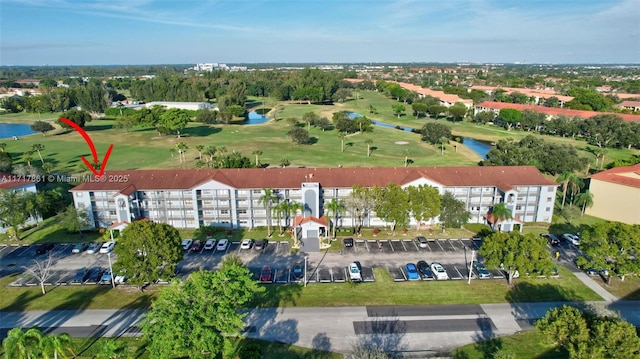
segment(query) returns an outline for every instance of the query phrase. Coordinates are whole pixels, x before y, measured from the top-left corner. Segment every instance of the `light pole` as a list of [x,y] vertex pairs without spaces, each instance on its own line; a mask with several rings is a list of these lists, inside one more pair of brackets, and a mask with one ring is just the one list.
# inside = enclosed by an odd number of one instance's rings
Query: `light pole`
[[109,252],[107,253],[109,264],[109,269],[111,274],[110,278],[111,280],[112,288],[115,288],[114,273],[113,273],[111,257],[111,252]]
[[304,287],[308,286],[307,285],[307,259],[308,257],[305,253],[304,258]]
[[471,256],[471,260],[469,266],[468,284],[470,284],[471,280],[472,271],[472,267],[474,259],[475,250],[472,250]]

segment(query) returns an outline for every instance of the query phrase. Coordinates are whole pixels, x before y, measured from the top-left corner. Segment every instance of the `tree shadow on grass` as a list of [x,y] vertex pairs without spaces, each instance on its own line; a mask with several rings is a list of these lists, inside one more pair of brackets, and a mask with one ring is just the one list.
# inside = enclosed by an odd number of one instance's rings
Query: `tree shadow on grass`
[[265,285],[265,291],[256,297],[252,302],[248,304],[248,307],[259,308],[277,307],[286,304],[290,304],[295,305],[302,292],[303,286],[299,284],[279,284],[275,285]]
[[217,127],[214,127],[206,125],[202,125],[198,126],[193,126],[184,128],[181,133],[181,137],[204,137],[215,134],[221,132],[221,128]]

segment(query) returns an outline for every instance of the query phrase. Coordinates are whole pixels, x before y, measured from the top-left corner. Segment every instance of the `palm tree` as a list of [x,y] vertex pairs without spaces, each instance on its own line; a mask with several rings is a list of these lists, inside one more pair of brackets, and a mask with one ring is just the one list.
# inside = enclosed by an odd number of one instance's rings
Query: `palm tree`
[[46,174],[50,174],[53,169],[53,165],[49,163],[45,163],[42,165],[42,169],[44,170]]
[[259,199],[259,204],[262,204],[266,208],[267,222],[267,237],[271,237],[271,228],[270,230],[271,222],[271,206],[274,201],[277,200],[277,196],[272,188],[263,188],[263,195]]
[[6,143],[0,143],[0,152],[5,152],[5,149],[7,145]]
[[125,348],[121,347],[116,340],[112,339],[107,340],[103,342],[95,356],[98,359],[113,359],[121,357]]
[[445,154],[444,153],[444,145],[449,142],[448,138],[443,136],[439,140],[440,145],[441,143],[441,155]]
[[202,157],[203,151],[205,147],[205,146],[201,144],[196,146],[195,145],[195,149],[199,152],[199,160],[202,160]]
[[283,233],[282,224],[282,215],[284,210],[283,205],[287,202],[285,201],[280,202],[280,198],[278,196],[277,199],[278,203],[274,206],[272,207],[272,211],[276,214],[279,230],[279,235]]
[[582,210],[581,211],[581,216],[584,215],[586,208],[591,208],[593,205],[593,195],[589,190],[585,190],[584,192],[578,194],[575,199],[575,204],[579,206],[581,206]]
[[204,153],[208,158],[207,162],[211,163],[211,166],[213,166],[213,161],[217,148],[214,146],[208,146],[205,151]]
[[72,341],[71,337],[68,333],[63,333],[59,335],[50,335],[43,338],[43,351],[47,353],[50,351],[53,351],[54,359],[58,359],[58,355],[64,358],[68,358],[67,353],[70,353],[75,358],[75,354],[71,347]]
[[328,222],[331,226],[331,222],[330,219],[333,215],[335,219],[333,227],[333,237],[335,237],[337,230],[337,220],[340,214],[345,208],[345,204],[343,200],[333,198],[333,199],[324,206],[327,211]]
[[338,136],[340,138],[341,142],[341,152],[344,152],[344,140],[346,136],[346,134],[344,133],[339,133]]
[[284,168],[285,168],[290,165],[290,161],[286,158],[284,156],[280,161],[280,166]]
[[507,208],[506,204],[503,202],[494,205],[492,210],[493,218],[493,228],[495,231],[497,223],[503,220],[514,218],[512,216],[511,210]]
[[32,145],[32,151],[36,151],[37,152],[42,164],[44,164],[44,162],[43,158],[41,154],[41,151],[44,150],[44,145],[37,143]]
[[32,327],[23,332],[22,328],[13,328],[7,333],[7,337],[3,341],[3,348],[6,358],[28,359],[40,357],[40,350],[42,345],[43,333],[37,327]]
[[177,151],[177,149],[175,148],[171,148],[170,147],[169,152],[172,158],[174,158],[174,156]]
[[584,187],[584,183],[583,179],[576,175],[570,177],[568,184],[568,189],[571,195],[570,205],[571,204],[575,201],[575,195],[580,192],[580,190]]
[[178,142],[176,145],[177,150],[180,155],[180,161],[182,162],[186,162],[185,152],[186,152],[189,147],[185,142]]
[[410,151],[407,149],[406,148],[403,152],[404,160],[404,167],[407,167],[408,165],[408,158],[410,154]]
[[371,154],[370,149],[371,145],[373,142],[373,140],[372,139],[368,139],[364,141],[367,146],[367,157],[370,157],[370,152]]
[[23,158],[27,164],[28,167],[32,167],[31,162],[33,159],[33,157],[34,151],[28,151],[23,154]]
[[563,193],[561,208],[565,208],[564,207],[568,185],[570,178],[573,174],[571,172],[565,171],[558,176],[558,177],[556,181],[558,183],[562,183],[562,187]]
[[260,156],[264,153],[261,150],[257,149],[252,152],[252,153],[255,157],[255,166],[258,167],[259,167],[259,156]]

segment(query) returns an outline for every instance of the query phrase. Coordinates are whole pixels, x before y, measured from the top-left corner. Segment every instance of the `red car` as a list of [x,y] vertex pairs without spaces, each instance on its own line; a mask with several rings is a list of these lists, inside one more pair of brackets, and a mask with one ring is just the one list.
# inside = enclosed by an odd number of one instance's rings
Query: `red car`
[[271,268],[268,266],[264,266],[261,271],[260,280],[262,282],[272,282],[272,276],[273,276]]

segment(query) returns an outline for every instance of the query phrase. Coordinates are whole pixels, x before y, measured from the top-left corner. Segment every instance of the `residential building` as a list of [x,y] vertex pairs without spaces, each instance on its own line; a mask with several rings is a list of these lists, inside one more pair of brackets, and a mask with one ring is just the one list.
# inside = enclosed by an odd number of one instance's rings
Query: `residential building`
[[616,221],[634,225],[632,224],[640,225],[640,163],[632,166],[619,167],[597,173],[591,176],[589,182],[589,190],[593,197],[593,206],[586,209],[585,214],[611,221]]
[[[486,166],[481,167],[319,168],[279,168],[109,171],[105,175],[105,181],[87,181],[71,189],[76,208],[87,210],[93,226],[106,228],[115,223],[124,223],[143,218],[166,223],[178,228],[197,228],[203,225],[223,226],[233,228],[250,228],[267,225],[267,210],[260,200],[266,188],[272,188],[279,201],[288,201],[302,204],[304,211],[279,218],[275,213],[272,217],[272,225],[291,225],[297,215],[310,216],[323,220],[324,204],[334,199],[349,200],[354,185],[370,188],[396,183],[403,187],[429,185],[439,189],[441,194],[450,191],[465,204],[473,223],[485,223],[493,221],[489,215],[494,204],[505,202],[515,218],[498,223],[501,230],[516,230],[523,222],[551,222],[557,183],[546,178],[533,166]],[[357,220],[349,208],[337,218],[332,216],[333,223],[345,227],[353,227]],[[365,226],[389,226],[372,212],[365,215]],[[438,223],[436,217],[430,224]]]
[[488,101],[485,101],[476,105],[474,115],[483,111],[491,111],[498,115],[501,109],[515,109],[520,111],[529,110],[545,114],[548,120],[556,116],[562,115],[575,118],[580,118],[585,119],[600,115],[610,114],[620,116],[624,121],[631,122],[631,121],[640,122],[640,115],[625,114],[579,110],[560,108],[554,108],[541,106]]
[[471,108],[473,105],[473,100],[469,99],[461,99],[458,95],[452,94],[447,94],[442,91],[432,90],[428,88],[424,88],[418,85],[414,85],[409,83],[399,82],[398,83],[401,87],[407,90],[415,92],[421,97],[431,96],[440,100],[440,104],[446,107],[450,107],[456,103],[463,103],[467,108]]
[[[16,175],[9,174],[0,172],[0,190],[8,190],[30,192],[36,193],[36,182],[31,180],[26,177],[20,177]],[[30,217],[24,224],[26,226],[37,224],[37,221],[41,219],[39,218]],[[0,233],[4,233],[8,231],[10,227],[0,223]],[[5,209],[0,208],[1,211]]]
[[203,109],[218,110],[218,107],[214,104],[209,103],[205,102],[174,102],[158,101],[153,102],[149,102],[142,105],[146,107],[150,108],[154,106],[162,106],[169,110],[174,108],[186,110],[199,110]]
[[640,101],[633,101],[627,100],[620,103],[620,106],[621,108],[630,110],[634,112],[640,111]]
[[474,90],[480,90],[490,95],[497,90],[502,90],[509,94],[515,93],[515,92],[523,94],[530,98],[534,104],[541,105],[549,98],[554,97],[558,99],[558,107],[563,108],[565,103],[573,100],[573,96],[567,96],[559,94],[553,90],[547,89],[538,89],[518,88],[504,87],[488,86],[474,85],[469,88],[469,91]]

